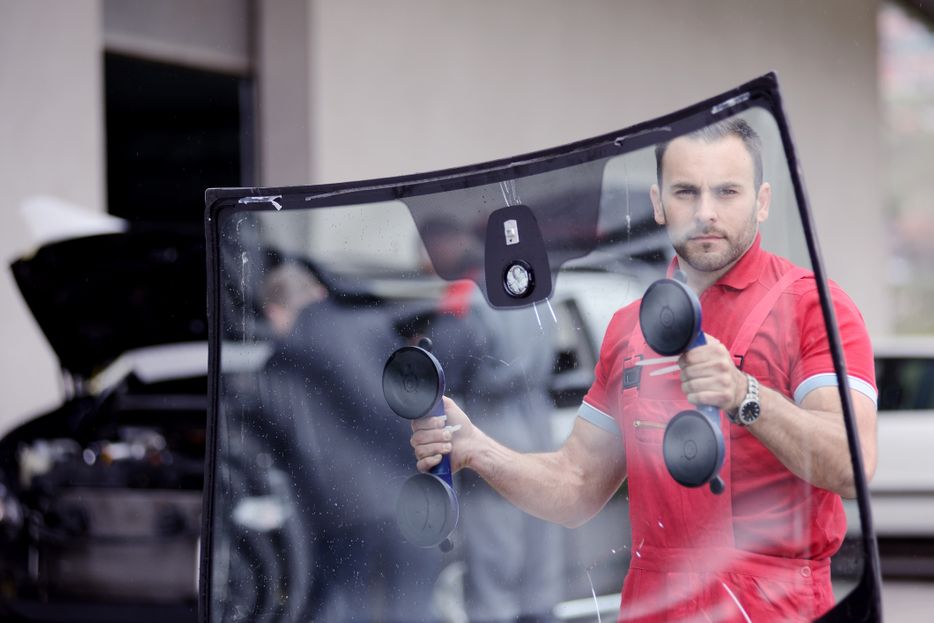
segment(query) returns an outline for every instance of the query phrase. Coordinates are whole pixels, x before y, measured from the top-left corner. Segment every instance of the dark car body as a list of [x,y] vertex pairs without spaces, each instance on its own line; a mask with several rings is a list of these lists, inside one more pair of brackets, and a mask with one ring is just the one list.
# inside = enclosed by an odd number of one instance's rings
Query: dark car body
[[60,407],[29,419],[0,439],[0,544],[1,612],[5,621],[195,621],[197,614],[197,557],[200,527],[206,404],[206,330],[204,306],[204,243],[199,232],[176,227],[132,228],[126,231],[52,242],[10,266],[23,297],[58,358],[67,395]]

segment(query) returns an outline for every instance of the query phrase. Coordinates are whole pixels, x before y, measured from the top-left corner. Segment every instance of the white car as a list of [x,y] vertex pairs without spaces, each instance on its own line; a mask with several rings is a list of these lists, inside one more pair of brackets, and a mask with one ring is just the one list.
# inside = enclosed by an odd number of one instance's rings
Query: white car
[[878,462],[876,472],[869,485],[875,531],[879,537],[934,537],[934,336],[901,336],[896,338],[877,339],[873,342],[876,364],[876,379],[879,390],[878,419]]

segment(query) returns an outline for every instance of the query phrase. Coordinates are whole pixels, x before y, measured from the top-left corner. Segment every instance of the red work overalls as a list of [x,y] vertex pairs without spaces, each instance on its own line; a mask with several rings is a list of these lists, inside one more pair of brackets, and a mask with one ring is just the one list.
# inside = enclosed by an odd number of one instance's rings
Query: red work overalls
[[[642,374],[638,387],[622,389],[620,424],[625,443],[633,543],[630,568],[624,583],[619,621],[649,622],[664,621],[766,621],[811,620],[833,606],[833,596],[829,589],[829,561],[787,558],[744,551],[735,547],[733,534],[731,437],[739,432],[721,412],[721,429],[724,433],[726,454],[720,474],[726,486],[722,495],[714,495],[708,487],[688,488],[677,484],[666,470],[661,449],[666,422],[679,412],[694,407],[683,399],[678,372],[661,376]],[[754,308],[734,337],[730,350],[734,357],[744,356],[754,336],[784,289],[805,272],[796,268],[785,275]],[[632,359],[656,357],[636,327],[624,356]]]

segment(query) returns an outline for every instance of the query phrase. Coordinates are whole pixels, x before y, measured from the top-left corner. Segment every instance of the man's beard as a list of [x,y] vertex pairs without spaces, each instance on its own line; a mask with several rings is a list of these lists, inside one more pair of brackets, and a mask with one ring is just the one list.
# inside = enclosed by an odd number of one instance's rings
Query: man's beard
[[[697,271],[706,272],[715,272],[729,266],[743,255],[753,242],[757,231],[754,212],[748,226],[735,237],[731,237],[724,231],[716,227],[696,227],[676,237],[669,233],[673,247],[680,258]],[[727,245],[726,249],[715,251],[711,250],[713,244],[700,241],[690,241],[691,238],[705,235],[720,236]]]

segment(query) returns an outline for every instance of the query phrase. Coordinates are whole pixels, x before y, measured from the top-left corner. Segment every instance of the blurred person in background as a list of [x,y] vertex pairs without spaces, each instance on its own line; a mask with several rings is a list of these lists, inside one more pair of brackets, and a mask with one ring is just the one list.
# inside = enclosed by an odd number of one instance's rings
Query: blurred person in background
[[[476,277],[483,264],[474,252],[482,242],[465,224],[439,219],[428,222],[420,232],[431,261],[424,266],[425,271],[458,278],[446,284],[434,318],[424,333],[433,339],[433,351],[444,367],[447,387],[478,419],[478,424],[511,447],[526,452],[540,452],[552,449],[550,413],[554,407],[548,392],[555,356],[554,325],[538,322],[532,308],[492,310],[470,277]],[[525,513],[506,500],[476,474],[466,470],[459,475],[460,519],[458,532],[462,535],[465,561],[464,594],[466,613],[470,621],[550,621],[552,607],[563,598],[563,535],[560,527]]]
[[309,265],[288,261],[270,270],[263,284],[263,310],[277,336],[274,352],[267,362],[263,377],[266,383],[262,404],[271,441],[281,448],[282,467],[302,490],[295,492],[299,515],[308,522],[314,582],[309,620],[336,621],[354,620],[411,622],[435,619],[424,605],[430,604],[436,575],[441,569],[438,549],[420,550],[402,541],[395,524],[394,503],[390,491],[412,473],[406,425],[389,410],[382,392],[382,372],[386,359],[404,342],[395,329],[390,312],[378,305],[345,305],[332,296]]

